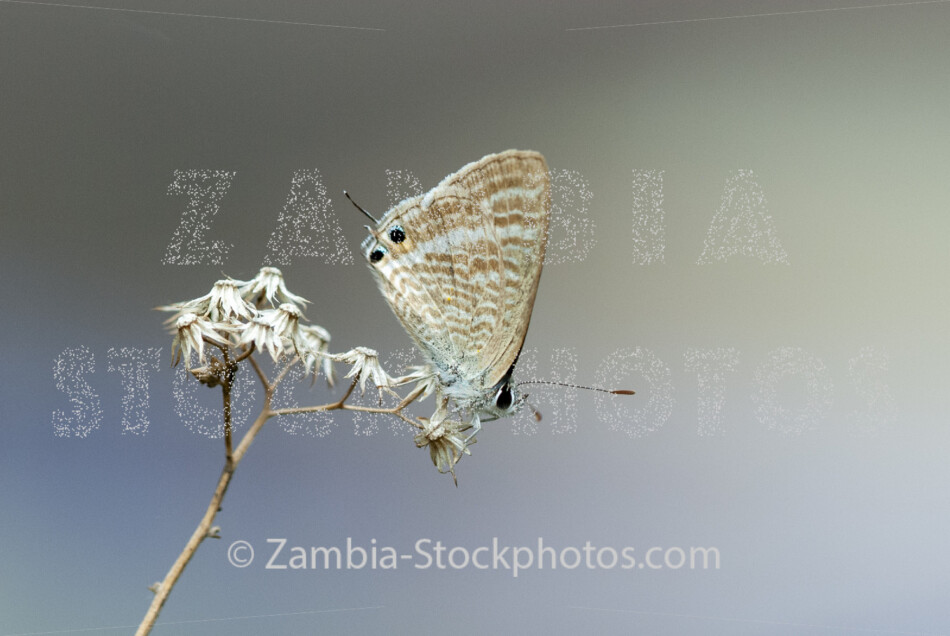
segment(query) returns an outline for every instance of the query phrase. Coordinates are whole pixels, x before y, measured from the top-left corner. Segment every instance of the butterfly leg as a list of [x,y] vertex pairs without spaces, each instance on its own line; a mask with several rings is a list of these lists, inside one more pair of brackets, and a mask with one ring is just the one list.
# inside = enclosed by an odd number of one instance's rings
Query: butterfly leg
[[471,421],[467,424],[471,431],[465,440],[465,445],[467,446],[475,441],[474,439],[481,429],[481,419],[477,412],[471,416]]

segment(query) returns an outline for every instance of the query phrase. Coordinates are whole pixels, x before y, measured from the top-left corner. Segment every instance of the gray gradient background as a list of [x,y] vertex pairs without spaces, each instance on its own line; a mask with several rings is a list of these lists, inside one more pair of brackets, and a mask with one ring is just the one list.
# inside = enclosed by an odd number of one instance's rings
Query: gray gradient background
[[[365,230],[339,192],[347,187],[371,210],[386,208],[385,169],[412,170],[427,188],[468,161],[508,147],[539,149],[552,167],[579,171],[590,183],[597,244],[584,261],[545,268],[527,345],[542,351],[539,376],[553,347],[576,347],[579,381],[596,379],[600,362],[619,348],[650,347],[671,369],[675,401],[669,422],[650,435],[631,439],[596,418],[593,395],[578,395],[577,433],[517,435],[506,421],[487,424],[455,488],[404,435],[354,436],[348,415],[327,438],[294,437],[269,423],[241,465],[218,519],[224,539],[203,545],[170,598],[155,634],[277,634],[361,632],[476,633],[492,630],[658,634],[776,634],[947,633],[950,629],[950,495],[948,491],[948,202],[950,198],[950,4],[938,3],[578,31],[568,28],[846,7],[850,3],[778,2],[441,3],[155,2],[123,3],[125,8],[368,27],[373,31],[0,3],[0,185],[3,347],[0,458],[0,635],[137,625],[151,598],[146,586],[163,577],[203,512],[222,464],[222,444],[186,431],[173,411],[167,346],[155,304],[201,295],[222,273],[245,279],[257,270],[296,169],[319,168],[354,254]],[[273,571],[231,568],[224,553],[231,540],[247,539],[263,554],[267,537],[285,537],[295,545],[343,545],[347,536],[408,551],[421,536],[472,549],[497,537],[508,545],[607,546],[717,546],[723,557],[719,571],[530,570],[515,579],[506,571]],[[362,265],[328,265],[313,257],[283,268],[292,288],[315,301],[307,316],[331,330],[337,351],[363,344],[389,352],[409,344]],[[755,369],[779,346],[798,346],[823,360],[833,383],[834,407],[814,431],[793,437],[770,430],[756,419],[751,396]],[[695,264],[728,176],[741,167],[755,170],[790,262],[788,267],[739,258],[717,265]],[[210,235],[236,245],[223,266],[169,266],[160,262],[185,203],[165,193],[175,169],[237,170]],[[54,357],[76,345],[90,347],[97,362],[90,383],[102,398],[103,426],[86,439],[54,437],[51,412],[69,407],[51,377]],[[107,371],[107,350],[126,346],[163,348],[162,367],[151,379],[150,431],[144,436],[121,435],[120,377]],[[866,345],[888,353],[886,381],[898,411],[887,429],[872,437],[849,433],[847,415],[861,406],[847,364]],[[696,376],[683,367],[688,347],[735,347],[741,360],[728,380],[722,436],[698,436]],[[665,169],[666,263],[633,265],[632,169]],[[644,380],[633,373],[615,382],[641,391],[627,406],[637,410],[650,397]],[[783,405],[796,409],[803,388],[790,379],[779,392]],[[327,394],[318,389],[299,398],[315,404]],[[128,627],[82,633],[130,633]]]

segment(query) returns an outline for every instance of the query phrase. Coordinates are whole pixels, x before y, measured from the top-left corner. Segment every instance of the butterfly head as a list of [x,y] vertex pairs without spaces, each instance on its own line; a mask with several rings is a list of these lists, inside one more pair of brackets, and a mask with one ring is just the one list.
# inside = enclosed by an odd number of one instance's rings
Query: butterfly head
[[527,395],[521,392],[516,384],[511,381],[510,372],[487,393],[479,411],[484,421],[497,419],[514,415],[519,412],[526,402]]

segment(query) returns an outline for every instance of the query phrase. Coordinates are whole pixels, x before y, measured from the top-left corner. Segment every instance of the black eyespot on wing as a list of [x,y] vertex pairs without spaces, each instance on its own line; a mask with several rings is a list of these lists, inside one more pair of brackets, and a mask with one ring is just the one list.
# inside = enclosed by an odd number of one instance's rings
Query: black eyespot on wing
[[397,225],[393,227],[389,230],[389,238],[395,243],[402,243],[406,238],[406,234],[402,227]]
[[380,261],[384,257],[386,252],[384,248],[380,247],[376,247],[369,255],[369,259],[372,263],[376,263]]
[[510,388],[506,383],[499,391],[496,397],[495,404],[499,409],[506,410],[513,404],[513,396]]

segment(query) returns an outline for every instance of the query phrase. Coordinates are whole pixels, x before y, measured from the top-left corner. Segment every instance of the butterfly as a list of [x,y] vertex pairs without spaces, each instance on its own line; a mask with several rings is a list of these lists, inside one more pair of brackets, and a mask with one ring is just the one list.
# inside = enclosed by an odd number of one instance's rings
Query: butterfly
[[526,400],[511,379],[527,333],[543,265],[549,225],[551,190],[547,165],[542,155],[532,151],[509,150],[469,163],[425,194],[404,200],[386,212],[360,246],[385,300],[425,357],[434,375],[444,419],[449,400],[467,417],[476,434],[481,422],[515,414]]

